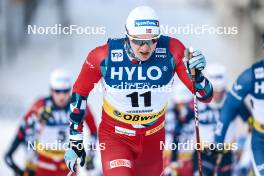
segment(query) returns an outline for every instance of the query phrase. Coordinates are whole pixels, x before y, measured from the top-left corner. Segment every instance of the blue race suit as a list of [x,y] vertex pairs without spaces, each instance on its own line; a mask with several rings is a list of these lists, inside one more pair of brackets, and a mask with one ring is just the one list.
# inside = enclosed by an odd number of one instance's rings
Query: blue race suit
[[249,68],[242,72],[233,86],[226,100],[223,108],[221,114],[220,120],[217,126],[215,141],[218,143],[222,143],[224,139],[227,130],[230,123],[235,117],[236,112],[238,111],[241,104],[244,100],[247,95],[250,95],[251,98],[252,112],[254,118],[254,122],[253,126],[251,146],[253,153],[253,164],[255,169],[256,175],[264,175],[264,150],[263,146],[264,142],[264,117],[263,119],[264,111],[264,59],[252,65],[250,68]]

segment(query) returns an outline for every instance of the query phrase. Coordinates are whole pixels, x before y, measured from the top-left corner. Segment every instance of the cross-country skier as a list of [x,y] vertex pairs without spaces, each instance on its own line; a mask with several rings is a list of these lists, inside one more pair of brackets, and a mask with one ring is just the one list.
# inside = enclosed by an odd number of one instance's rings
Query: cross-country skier
[[[226,132],[230,123],[235,117],[236,112],[238,111],[246,96],[249,95],[251,100],[251,107],[254,120],[253,121],[253,126],[251,143],[251,147],[253,154],[252,163],[253,161],[254,171],[256,176],[264,176],[264,130],[264,120],[263,116],[264,112],[264,61],[263,59],[255,63],[240,74],[234,84],[225,101],[224,106],[222,110],[220,120],[217,126],[215,141],[217,143],[223,143],[225,138]],[[264,40],[264,34],[263,37],[263,42]]]
[[[199,114],[199,125],[201,141],[204,146],[214,143],[214,131],[216,127],[217,122],[219,119],[220,115],[226,95],[227,89],[226,91],[227,85],[227,73],[226,68],[222,65],[218,63],[209,64],[205,72],[205,74],[212,83],[214,89],[213,98],[211,102],[207,104],[201,103],[198,104]],[[226,176],[230,176],[232,172],[232,162],[233,156],[232,158],[233,153],[229,150],[224,153],[220,163],[216,163],[214,152],[209,150],[211,149],[210,147],[208,151],[206,148],[202,153],[203,167],[203,171],[204,175],[209,176],[213,175],[217,172],[217,175]],[[240,104],[240,110],[236,112],[236,115],[239,115],[247,119],[250,114],[248,110],[244,104]],[[225,142],[230,144],[235,141],[234,131],[229,130]],[[197,157],[195,152],[194,159],[194,166],[195,176],[198,172],[198,165],[196,157]],[[232,124],[232,128],[234,128],[236,124]]]
[[[33,105],[24,117],[13,142],[5,157],[5,160],[8,165],[14,171],[16,175],[23,176],[27,175],[32,176],[34,175],[39,176],[65,176],[69,173],[63,158],[64,150],[49,150],[43,149],[33,150],[33,148],[28,148],[30,143],[34,145],[36,141],[40,145],[53,144],[57,144],[58,141],[62,143],[68,139],[69,123],[70,101],[70,94],[72,85],[69,73],[66,70],[58,69],[51,73],[50,82],[51,95],[45,98],[41,98],[37,101]],[[20,169],[15,163],[13,159],[13,154],[21,143],[27,148],[26,152],[27,160],[25,170]],[[85,117],[85,121],[89,126],[92,136],[96,137],[96,128],[93,117],[87,106]]]
[[92,50],[89,54],[84,63],[81,71],[74,85],[71,105],[72,107],[70,117],[71,122],[70,129],[70,148],[65,155],[65,159],[68,167],[75,172],[77,158],[81,158],[80,166],[84,165],[84,160],[85,152],[82,146],[83,140],[83,136],[81,127],[83,122],[84,109],[87,97],[95,85],[100,79],[104,88],[104,92],[102,118],[99,128],[99,142],[105,146],[101,151],[103,174],[107,176],[118,175],[127,176],[134,175],[141,176],[145,175],[160,176],[163,170],[162,155],[162,150],[159,143],[164,141],[165,132],[164,127],[164,114],[166,110],[167,101],[170,95],[169,90],[173,83],[173,76],[176,73],[182,82],[188,87],[190,91],[194,91],[191,80],[188,74],[192,68],[196,70],[196,79],[195,88],[198,99],[204,102],[210,102],[212,95],[212,87],[210,83],[203,75],[201,71],[205,68],[206,64],[205,59],[200,51],[194,51],[190,60],[186,61],[186,67],[183,62],[185,47],[178,39],[161,35],[159,21],[155,11],[151,8],[146,6],[140,6],[131,11],[126,22],[126,34],[125,38],[113,39],[109,39],[107,43]]

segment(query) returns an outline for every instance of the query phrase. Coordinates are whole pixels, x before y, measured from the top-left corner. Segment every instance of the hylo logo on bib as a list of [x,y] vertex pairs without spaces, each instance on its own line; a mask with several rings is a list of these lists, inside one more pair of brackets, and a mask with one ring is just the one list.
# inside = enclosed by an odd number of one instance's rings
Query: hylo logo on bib
[[146,73],[143,73],[143,71],[142,67],[111,67],[111,79],[119,78],[118,79],[118,80],[122,80],[124,79],[123,77],[124,73],[128,80],[132,80],[133,75],[136,74],[138,80],[147,80],[147,78],[151,80],[159,80],[162,76],[162,72],[160,68],[156,66],[150,66],[146,71]]

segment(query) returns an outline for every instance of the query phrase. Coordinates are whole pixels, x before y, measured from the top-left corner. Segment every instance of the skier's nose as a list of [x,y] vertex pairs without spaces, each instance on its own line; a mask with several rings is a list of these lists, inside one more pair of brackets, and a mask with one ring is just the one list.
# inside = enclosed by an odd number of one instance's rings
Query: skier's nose
[[144,43],[146,44],[143,44],[140,48],[141,51],[144,52],[149,52],[150,48],[148,44]]

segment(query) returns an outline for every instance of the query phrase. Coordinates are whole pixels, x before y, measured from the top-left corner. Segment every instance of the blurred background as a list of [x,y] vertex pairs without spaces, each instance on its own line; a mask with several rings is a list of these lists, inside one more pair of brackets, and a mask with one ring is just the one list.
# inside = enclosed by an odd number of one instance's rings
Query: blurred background
[[[87,55],[91,49],[106,42],[109,37],[124,37],[124,27],[126,18],[130,10],[139,5],[149,5],[155,9],[160,17],[161,25],[173,28],[180,26],[192,25],[197,26],[207,25],[212,26],[237,27],[237,34],[213,34],[206,32],[200,35],[171,32],[167,34],[179,39],[187,46],[192,46],[201,50],[209,62],[219,62],[227,66],[229,87],[241,71],[248,67],[257,60],[263,58],[263,52],[261,44],[261,35],[264,31],[264,0],[258,0],[135,0],[99,0],[95,1],[87,0],[0,0],[0,104],[1,141],[0,146],[0,175],[13,175],[3,162],[2,156],[16,132],[18,123],[29,106],[38,98],[49,94],[49,75],[52,70],[59,67],[65,68],[71,71],[73,80],[75,80]],[[28,34],[28,25],[47,26],[61,25],[62,26],[76,25],[90,28],[90,34],[79,34],[74,33],[70,35],[62,34],[52,35]],[[101,108],[101,96],[99,92],[93,91],[89,97],[89,103],[98,123],[100,122]]]

